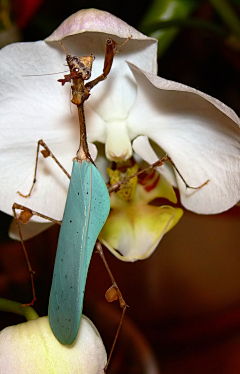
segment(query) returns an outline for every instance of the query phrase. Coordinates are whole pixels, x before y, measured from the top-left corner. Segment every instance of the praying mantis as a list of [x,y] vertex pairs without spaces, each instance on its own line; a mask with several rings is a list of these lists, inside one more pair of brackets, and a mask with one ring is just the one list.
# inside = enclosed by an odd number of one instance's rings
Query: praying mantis
[[[67,82],[72,83],[72,103],[77,106],[80,128],[80,144],[76,156],[73,160],[73,165],[71,177],[51,152],[42,139],[38,143],[34,179],[28,195],[21,195],[27,197],[32,193],[36,180],[38,158],[40,147],[44,148],[42,152],[44,157],[51,157],[61,168],[70,180],[68,194],[62,223],[56,222],[61,225],[59,237],[52,284],[49,302],[49,319],[52,330],[57,339],[63,344],[70,345],[74,342],[80,325],[85,287],[88,269],[94,247],[98,250],[106,266],[112,281],[114,293],[113,299],[118,297],[122,311],[122,316],[108,361],[107,368],[127,306],[117,285],[107,265],[103,254],[101,245],[97,238],[108,216],[110,209],[110,203],[109,192],[117,191],[121,185],[136,175],[140,175],[141,171],[112,186],[108,189],[92,159],[88,148],[84,109],[84,102],[89,98],[91,89],[100,82],[106,79],[110,71],[118,45],[111,39],[107,39],[103,73],[98,77],[84,85],[84,81],[90,79],[94,56],[77,57],[66,54],[66,60],[71,73],[59,80],[63,86]],[[51,221],[57,221],[16,203],[13,206],[13,214],[17,221],[25,223],[34,215],[38,215]],[[31,277],[33,290],[33,300],[31,304],[36,300],[33,278],[34,274],[26,250],[18,223],[19,235],[22,243]],[[151,168],[159,166],[166,161],[173,162],[166,156],[149,167]],[[22,210],[18,218],[15,210]]]
[[[111,278],[116,295],[112,298],[118,298],[123,309],[122,320],[126,309],[126,304],[109,269],[102,251],[101,244],[96,240],[108,216],[110,209],[110,199],[108,190],[90,155],[88,147],[84,111],[84,103],[88,98],[93,87],[106,78],[111,69],[114,55],[117,51],[117,43],[111,39],[106,40],[106,51],[103,72],[100,76],[84,85],[84,81],[90,79],[94,55],[82,57],[71,56],[66,53],[66,60],[70,70],[70,74],[59,80],[63,85],[67,82],[72,82],[72,103],[77,106],[80,126],[80,144],[76,156],[73,160],[73,165],[71,177],[51,152],[47,145],[41,139],[38,143],[34,178],[29,194],[20,196],[29,197],[33,190],[36,180],[38,158],[40,147],[44,147],[42,153],[44,157],[51,156],[70,179],[70,182],[66,204],[60,231],[49,302],[49,319],[52,330],[57,339],[64,345],[69,345],[73,343],[77,335],[81,319],[85,286],[88,269],[95,243],[96,247],[102,258]],[[16,203],[13,206],[13,213],[16,220],[25,223],[35,214],[54,222],[54,220]],[[30,264],[18,223],[19,234],[21,239],[31,276],[33,291],[33,304],[36,299],[33,277],[33,271]],[[22,210],[17,220],[16,209]]]

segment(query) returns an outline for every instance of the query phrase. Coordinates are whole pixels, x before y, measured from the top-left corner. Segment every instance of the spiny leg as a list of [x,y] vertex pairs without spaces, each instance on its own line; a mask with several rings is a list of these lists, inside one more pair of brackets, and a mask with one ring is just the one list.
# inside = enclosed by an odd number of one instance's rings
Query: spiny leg
[[[20,222],[24,224],[28,222],[33,215],[46,219],[54,223],[61,225],[61,222],[53,219],[35,211],[31,209],[16,203],[14,203],[12,207],[13,214],[17,227],[20,239],[24,253],[30,275],[33,294],[33,298],[31,302],[27,304],[23,304],[23,306],[32,306],[37,299],[36,296],[34,281],[34,275],[35,273],[31,265],[29,258],[23,238],[20,226]],[[16,210],[21,210],[21,212],[19,216],[17,216]]]
[[97,241],[95,247],[97,250],[102,260],[111,280],[112,284],[111,288],[106,292],[106,297],[109,302],[111,302],[118,299],[119,301],[120,306],[122,310],[122,313],[120,321],[118,327],[111,349],[106,366],[105,365],[104,372],[106,373],[108,367],[115,347],[118,338],[122,325],[127,306],[127,305],[118,286],[110,269],[103,252],[102,246],[98,240]]
[[131,37],[130,35],[125,41],[122,45],[118,45],[114,40],[110,38],[106,40],[106,47],[104,65],[102,74],[93,80],[89,82],[85,85],[86,89],[89,91],[97,84],[102,81],[105,80],[110,72],[115,54],[119,52],[119,47],[122,47]]
[[28,194],[26,195],[25,195],[18,191],[17,192],[19,195],[26,198],[30,196],[33,190],[34,186],[37,181],[36,176],[37,176],[37,172],[39,156],[40,146],[41,146],[45,149],[41,151],[41,152],[44,158],[46,158],[50,156],[56,163],[67,176],[69,179],[71,178],[69,174],[57,159],[52,153],[44,141],[42,139],[38,141],[37,146],[36,158],[35,165],[34,175],[32,185]]

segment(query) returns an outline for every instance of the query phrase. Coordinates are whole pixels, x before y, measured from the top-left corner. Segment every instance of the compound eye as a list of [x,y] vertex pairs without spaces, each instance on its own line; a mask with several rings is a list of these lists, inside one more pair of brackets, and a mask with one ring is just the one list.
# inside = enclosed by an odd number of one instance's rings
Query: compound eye
[[72,70],[76,73],[79,73],[79,68],[75,68]]

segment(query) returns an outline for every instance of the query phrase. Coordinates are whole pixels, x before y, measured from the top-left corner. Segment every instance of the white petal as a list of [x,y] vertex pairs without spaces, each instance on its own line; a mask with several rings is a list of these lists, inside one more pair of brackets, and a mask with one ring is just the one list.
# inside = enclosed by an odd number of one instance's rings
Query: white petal
[[0,372],[6,374],[39,374],[43,373],[66,374],[70,373],[83,374],[99,374],[104,372],[104,367],[106,364],[106,352],[99,334],[92,322],[87,317],[82,316],[80,327],[76,340],[71,346],[65,346],[59,343],[52,332],[49,324],[48,317],[43,317],[14,326],[5,328],[0,334]]
[[19,196],[16,192],[28,193],[33,179],[37,140],[42,138],[66,169],[71,172],[72,159],[76,153],[78,147],[79,131],[76,115],[71,114],[69,99],[69,88],[61,86],[57,80],[58,76],[22,77],[27,74],[40,74],[62,71],[64,55],[60,48],[53,49],[43,42],[22,43],[10,45],[0,51],[2,64],[1,69],[1,78],[0,107],[1,115],[0,124],[1,140],[0,157],[1,189],[0,194],[1,210],[12,215],[11,207],[13,202],[29,206],[36,210],[56,219],[61,219],[63,212],[69,180],[51,159],[40,158],[36,187],[33,192],[31,199],[25,199]]
[[197,187],[210,179],[209,183],[198,190],[187,189],[177,173],[176,175],[183,205],[188,209],[198,213],[209,214],[218,213],[228,209],[237,203],[240,197],[240,131],[239,127],[240,121],[236,114],[227,106],[213,98],[192,88],[143,72],[135,66],[129,64],[134,74],[138,87],[137,98],[128,118],[128,125],[131,132],[131,139],[141,134],[145,134],[155,142],[172,158],[178,169],[190,186]]

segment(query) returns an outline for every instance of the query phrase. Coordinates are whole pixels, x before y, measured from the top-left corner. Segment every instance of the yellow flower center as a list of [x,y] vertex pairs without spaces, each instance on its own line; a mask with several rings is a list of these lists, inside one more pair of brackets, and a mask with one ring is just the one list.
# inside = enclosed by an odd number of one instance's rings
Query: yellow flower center
[[[129,177],[134,174],[138,172],[139,166],[136,162],[135,165],[132,167],[127,168],[125,172],[122,172],[118,169],[114,170],[109,167],[107,168],[107,172],[109,176],[110,182],[111,186],[112,185],[121,181],[125,178]],[[120,189],[117,193],[118,196],[122,199],[128,201],[133,199],[135,195],[136,187],[138,181],[138,177],[136,176],[121,185]]]

